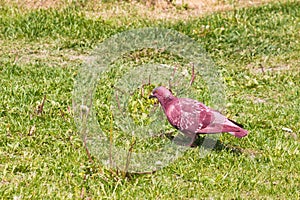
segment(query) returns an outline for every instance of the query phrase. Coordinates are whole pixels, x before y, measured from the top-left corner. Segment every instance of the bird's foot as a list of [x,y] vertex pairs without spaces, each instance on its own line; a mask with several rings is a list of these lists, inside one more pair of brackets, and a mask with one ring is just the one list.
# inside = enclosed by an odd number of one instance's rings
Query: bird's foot
[[173,141],[174,141],[174,143],[180,146],[193,147],[194,147],[198,146],[195,141],[195,138],[189,138],[189,140],[186,139],[188,138],[183,138],[175,137]]

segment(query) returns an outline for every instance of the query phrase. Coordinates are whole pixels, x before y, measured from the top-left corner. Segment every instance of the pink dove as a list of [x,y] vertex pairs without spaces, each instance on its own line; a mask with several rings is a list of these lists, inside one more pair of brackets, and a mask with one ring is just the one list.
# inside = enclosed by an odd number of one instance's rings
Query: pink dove
[[209,134],[222,133],[227,132],[236,137],[240,138],[244,137],[249,133],[241,125],[227,118],[219,112],[210,108],[199,102],[195,100],[188,98],[178,98],[173,95],[171,91],[161,85],[160,87],[155,88],[149,98],[157,98],[160,103],[167,118],[170,124],[190,138],[191,138],[191,142],[187,145],[192,146],[194,142],[199,134]]

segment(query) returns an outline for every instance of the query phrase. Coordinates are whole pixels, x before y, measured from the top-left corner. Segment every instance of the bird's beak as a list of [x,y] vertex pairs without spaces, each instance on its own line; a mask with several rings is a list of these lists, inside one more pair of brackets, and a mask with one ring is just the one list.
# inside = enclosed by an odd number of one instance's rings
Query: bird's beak
[[149,99],[155,98],[157,97],[151,94],[149,97]]

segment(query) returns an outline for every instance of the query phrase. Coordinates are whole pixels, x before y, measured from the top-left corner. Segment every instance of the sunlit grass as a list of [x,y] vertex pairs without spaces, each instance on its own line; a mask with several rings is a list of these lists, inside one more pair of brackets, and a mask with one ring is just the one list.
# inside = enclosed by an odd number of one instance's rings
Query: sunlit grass
[[[87,17],[79,5],[61,10],[35,10],[27,12],[6,6],[0,7],[0,42],[1,46],[0,69],[0,196],[5,199],[17,198],[32,199],[51,198],[55,199],[102,198],[129,199],[186,199],[190,198],[259,199],[299,199],[300,177],[299,143],[300,81],[300,34],[300,17],[299,2],[267,4],[261,7],[242,9],[210,15],[202,18],[180,21],[169,21],[137,18],[130,23],[112,19],[108,20]],[[189,149],[175,162],[153,174],[131,174],[126,177],[114,169],[110,170],[95,159],[91,164],[73,119],[72,104],[72,92],[75,79],[82,62],[97,44],[114,34],[129,29],[149,26],[156,26],[174,29],[188,35],[199,42],[206,50],[215,62],[226,84],[226,115],[244,125],[251,132],[246,138],[238,139],[226,134],[221,136],[217,147],[202,159],[198,147]],[[105,129],[110,130],[110,106],[102,106],[97,116]],[[147,62],[153,59],[158,59],[155,55],[143,56],[133,53],[133,57],[124,57],[123,62],[129,61]],[[97,86],[110,99],[111,83]],[[42,111],[38,111],[46,95],[46,99]],[[132,113],[136,111],[131,103]],[[203,88],[194,86],[201,92]],[[199,97],[202,102],[207,98]]]

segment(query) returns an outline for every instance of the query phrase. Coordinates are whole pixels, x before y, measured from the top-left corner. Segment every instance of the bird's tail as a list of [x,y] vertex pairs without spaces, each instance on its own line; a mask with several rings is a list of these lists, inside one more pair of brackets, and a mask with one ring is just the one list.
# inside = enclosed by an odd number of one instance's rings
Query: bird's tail
[[215,117],[217,116],[218,118],[213,123],[208,126],[204,128],[199,130],[197,133],[202,134],[212,134],[216,133],[227,132],[236,137],[241,138],[246,136],[247,134],[248,136],[248,131],[244,129],[242,125],[233,121],[233,120],[228,119],[221,115],[215,115]]
[[226,121],[224,126],[223,127],[223,131],[226,132],[227,132],[236,137],[240,138],[244,137],[248,135],[248,131],[244,129],[242,125],[237,123],[236,122],[229,119],[226,119],[229,121]]
[[231,132],[233,131],[227,132],[234,136],[240,138],[244,137],[248,135],[248,131],[244,129],[240,128],[240,130],[239,131]]

